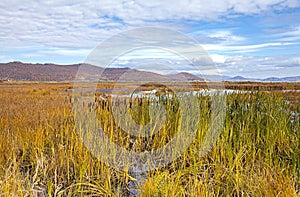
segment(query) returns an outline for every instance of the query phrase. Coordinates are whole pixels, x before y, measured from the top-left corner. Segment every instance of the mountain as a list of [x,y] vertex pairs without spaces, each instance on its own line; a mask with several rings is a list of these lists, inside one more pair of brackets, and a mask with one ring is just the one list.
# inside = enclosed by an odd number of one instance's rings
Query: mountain
[[292,77],[281,77],[283,78],[272,77],[264,79],[261,81],[270,82],[268,81],[275,82],[288,82],[286,81],[291,82],[299,82],[300,80],[300,76],[294,76]]
[[[8,63],[0,63],[0,80],[7,80],[11,79],[15,80],[36,81],[71,81],[76,79],[83,80],[98,81],[96,80],[109,81],[113,81],[117,80],[122,81],[195,81],[193,80],[203,81],[203,78],[193,75],[189,73],[179,73],[175,75],[168,76],[146,71],[142,71],[125,67],[126,68],[107,68],[99,67],[87,64],[58,65],[56,64],[34,64],[18,62],[12,62]],[[77,74],[80,69],[80,75]]]
[[114,81],[118,80],[119,81],[137,81],[135,82],[142,81],[168,81],[168,77],[156,73],[144,71],[136,70],[138,69],[122,68],[106,68],[103,73],[102,73],[100,78],[105,78],[105,79],[110,81]]
[[169,79],[171,79],[173,81],[205,81],[205,79],[201,77],[185,72],[180,72],[180,73],[169,75],[168,74]]
[[233,77],[224,77],[225,81],[251,81],[256,82],[254,81],[261,82],[299,82],[300,80],[300,76],[286,77],[279,78],[277,77],[271,77],[262,79],[258,78],[247,78],[240,76],[237,76]]
[[[214,81],[213,76],[198,76],[185,72],[169,75],[163,75],[152,72],[142,71],[136,69],[132,69],[127,67],[123,68],[106,68],[85,64],[60,65],[47,63],[45,64],[34,64],[18,62],[11,62],[9,63],[0,63],[0,81],[14,79],[12,80],[35,81],[72,81],[76,79],[83,80],[96,81],[100,80],[105,81],[156,81],[154,82],[163,81],[172,81],[176,82],[181,81]],[[272,77],[264,79],[252,78],[247,78],[240,76],[231,77],[223,76],[224,81],[246,81],[269,82],[300,82],[300,76],[278,78]],[[217,81],[220,80],[220,76],[216,76]],[[80,75],[77,74],[80,69]]]
[[67,65],[45,64],[28,64],[20,62],[11,62],[4,64],[0,63],[0,79],[12,79],[16,80],[39,81],[64,81],[73,80],[75,77],[78,69],[81,64]]
[[226,77],[225,80],[228,81],[238,81],[236,82],[241,81],[260,81],[260,79],[254,78],[247,78],[240,76],[237,76],[233,77]]

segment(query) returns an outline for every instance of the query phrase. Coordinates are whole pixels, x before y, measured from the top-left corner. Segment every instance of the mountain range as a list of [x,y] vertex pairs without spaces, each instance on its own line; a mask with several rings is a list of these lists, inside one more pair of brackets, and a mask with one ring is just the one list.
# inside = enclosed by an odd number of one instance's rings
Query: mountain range
[[[187,72],[180,72],[176,74],[167,75],[163,75],[153,72],[143,71],[126,67],[124,68],[106,68],[85,64],[60,65],[48,63],[44,64],[36,64],[17,62],[11,62],[7,63],[0,63],[0,80],[11,80],[34,81],[72,81],[78,79],[78,80],[99,81],[116,81],[114,80],[123,81],[207,81],[206,78],[210,78],[212,77],[201,76],[197,76]],[[247,78],[240,76],[231,77],[227,76],[220,76],[226,81],[246,81],[269,82],[296,82],[300,81],[300,76],[278,78],[276,77],[272,77],[263,79],[255,78]]]
[[0,63],[0,80],[12,80],[35,81],[70,81],[74,80],[105,81],[116,81],[114,80],[123,81],[204,81],[205,79],[201,77],[184,72],[179,73],[171,75],[163,75],[152,72],[138,70],[125,67],[126,68],[106,68],[85,64],[60,65],[54,64],[33,64],[18,62],[12,62],[8,63]]
[[256,82],[254,81],[261,82],[299,82],[300,80],[300,76],[284,77],[270,77],[262,79],[258,78],[247,78],[240,76],[230,77],[226,77],[226,76],[222,78],[227,81],[235,81],[239,82],[244,81],[251,81]]

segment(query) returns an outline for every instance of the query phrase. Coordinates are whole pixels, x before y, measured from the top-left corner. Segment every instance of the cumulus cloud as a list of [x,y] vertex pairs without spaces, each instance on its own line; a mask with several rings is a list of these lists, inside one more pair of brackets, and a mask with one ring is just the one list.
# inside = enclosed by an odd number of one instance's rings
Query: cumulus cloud
[[282,77],[289,76],[296,76],[300,71],[300,54],[294,54],[292,58],[286,55],[276,56],[254,56],[232,55],[211,54],[208,56],[204,56],[200,58],[194,59],[191,62],[181,59],[153,57],[149,57],[141,59],[133,56],[129,59],[118,59],[111,65],[108,67],[127,67],[165,74],[184,72],[189,72],[198,75],[216,75],[231,76],[231,77],[239,75],[246,77],[253,77],[264,78],[274,76]]
[[[211,57],[213,59],[220,71],[223,75],[234,76],[239,75],[247,77],[263,77],[280,76],[284,77],[285,76],[293,76],[297,75],[300,71],[300,54],[294,54],[292,58],[290,58],[290,55],[272,56],[230,56],[213,54]],[[219,61],[221,58],[222,62]]]
[[[225,28],[214,28],[205,32],[189,27],[198,22],[214,22],[218,23],[243,16],[257,15],[275,11],[280,11],[291,8],[296,8],[300,6],[300,0],[242,0],[181,0],[176,2],[169,0],[163,1],[159,0],[147,1],[149,0],[134,1],[117,0],[111,1],[107,0],[95,1],[90,0],[84,1],[75,0],[71,1],[56,0],[48,1],[41,1],[33,0],[28,2],[19,0],[1,0],[0,5],[0,38],[1,50],[0,61],[18,60],[23,58],[30,60],[37,56],[39,61],[46,57],[45,61],[54,60],[48,57],[70,57],[76,56],[75,60],[83,60],[90,51],[104,40],[116,34],[136,27],[151,26],[165,26],[184,32],[190,33],[189,35],[200,40],[206,50],[214,54],[210,55],[222,72],[229,75],[244,74],[260,71],[280,72],[287,67],[299,71],[299,55],[295,58],[280,56],[276,57],[260,56],[250,56],[246,54],[238,57],[236,54],[253,52],[268,48],[275,47],[292,46],[300,42],[300,26],[296,25],[284,30],[279,27],[280,32],[272,32],[271,39],[260,42],[251,43],[246,34],[238,34],[235,29]],[[180,61],[174,60],[173,64],[178,69],[185,71],[189,67],[181,67]],[[211,67],[207,69],[207,73],[214,73],[208,71]],[[298,15],[293,17],[297,19]]]
[[[4,0],[0,2],[0,42],[2,46],[18,46],[26,44],[32,44],[56,47],[94,47],[95,43],[107,38],[121,31],[135,27],[149,25],[160,25],[165,24],[171,26],[181,20],[210,21],[219,20],[223,16],[228,16],[236,14],[250,14],[263,12],[271,8],[281,9],[299,6],[299,0],[282,1],[280,0],[269,0],[265,1],[255,0],[247,0],[243,1],[233,0],[222,0],[218,1],[214,0],[193,1],[183,0],[175,2],[169,0],[163,1],[125,1],[121,0],[111,1],[106,0],[100,1],[70,1],[72,2],[58,0],[52,1],[33,1],[27,2],[19,0]],[[240,37],[233,36],[228,32],[218,32],[212,38],[239,40]]]

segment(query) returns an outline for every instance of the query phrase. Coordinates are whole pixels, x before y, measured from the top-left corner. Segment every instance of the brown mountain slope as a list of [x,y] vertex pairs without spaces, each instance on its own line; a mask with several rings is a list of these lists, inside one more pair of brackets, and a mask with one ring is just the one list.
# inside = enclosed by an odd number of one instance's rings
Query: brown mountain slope
[[70,65],[66,65],[44,64],[29,64],[18,62],[10,62],[12,63],[0,64],[0,78],[3,79],[25,80],[32,81],[63,81],[72,80],[74,79],[80,64]]
[[204,78],[199,77],[195,75],[185,72],[181,72],[176,74],[170,75],[167,76],[173,81],[205,81]]
[[[11,62],[9,63],[0,63],[0,80],[6,80],[11,79],[15,80],[38,81],[71,81],[76,79],[85,80],[92,80],[115,81],[117,80],[122,81],[203,81],[203,78],[198,77],[189,73],[180,73],[173,75],[167,75],[169,76],[161,75],[156,73],[127,68],[104,68],[86,64],[61,65],[51,64],[31,64],[19,62]],[[80,75],[77,75],[79,69],[80,71]]]

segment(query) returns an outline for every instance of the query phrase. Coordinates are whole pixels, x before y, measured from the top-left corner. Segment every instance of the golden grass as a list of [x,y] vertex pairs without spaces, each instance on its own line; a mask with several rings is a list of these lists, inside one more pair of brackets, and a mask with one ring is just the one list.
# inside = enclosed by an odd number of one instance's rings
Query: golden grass
[[[299,116],[294,114],[300,112],[299,92],[286,93],[277,91],[272,92],[261,92],[227,95],[227,111],[223,130],[215,145],[209,153],[203,157],[199,157],[198,151],[209,124],[210,107],[208,97],[198,98],[201,106],[201,115],[196,139],[180,158],[163,168],[148,172],[146,180],[140,186],[140,196],[296,196],[300,194],[300,125]],[[129,172],[121,172],[106,165],[93,156],[78,137],[72,111],[71,92],[72,84],[17,84],[5,84],[0,84],[0,196],[112,196],[129,195],[125,188],[135,179]],[[167,100],[166,106],[170,109],[169,114],[170,118],[167,126],[151,139],[137,138],[134,150],[138,151],[147,150],[160,147],[170,140],[176,131],[176,119],[180,110],[170,110],[177,104]],[[112,135],[112,140],[130,150],[130,137],[111,123],[111,115],[107,104],[99,104],[96,109],[106,133]],[[139,123],[143,124],[150,120],[147,116],[147,106],[143,100],[142,105],[131,112]]]

